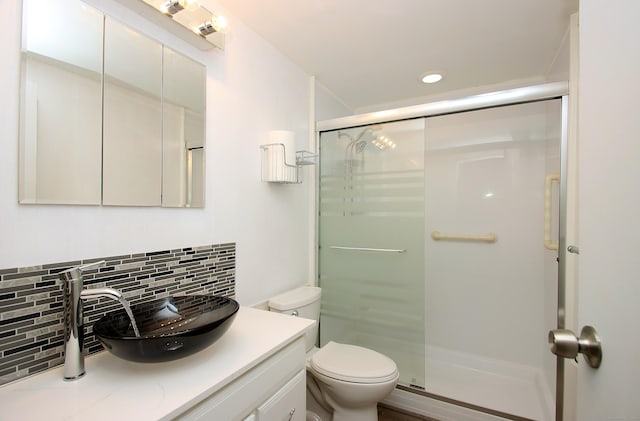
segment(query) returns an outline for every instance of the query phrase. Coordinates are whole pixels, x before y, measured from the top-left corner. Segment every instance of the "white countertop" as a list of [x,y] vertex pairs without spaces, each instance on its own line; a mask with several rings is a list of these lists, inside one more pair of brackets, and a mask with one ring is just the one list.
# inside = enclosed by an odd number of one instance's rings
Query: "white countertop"
[[0,387],[0,420],[148,420],[171,419],[223,387],[291,342],[314,324],[311,320],[241,306],[229,330],[213,345],[193,355],[171,362],[147,364],[129,362],[118,358],[107,352],[102,352],[85,359],[86,375],[79,380],[68,382],[62,380],[62,366]]

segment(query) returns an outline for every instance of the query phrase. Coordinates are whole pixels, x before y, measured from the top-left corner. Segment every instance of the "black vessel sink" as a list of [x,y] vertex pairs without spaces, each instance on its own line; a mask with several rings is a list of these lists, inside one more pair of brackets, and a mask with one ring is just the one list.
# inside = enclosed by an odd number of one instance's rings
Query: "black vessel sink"
[[230,298],[208,295],[192,295],[164,298],[138,304],[131,307],[140,335],[136,335],[129,317],[124,309],[110,312],[105,315],[94,324],[93,332],[106,349],[115,355],[126,360],[140,362],[161,362],[174,360],[190,355],[211,345],[223,335],[230,326],[239,308],[238,302]]

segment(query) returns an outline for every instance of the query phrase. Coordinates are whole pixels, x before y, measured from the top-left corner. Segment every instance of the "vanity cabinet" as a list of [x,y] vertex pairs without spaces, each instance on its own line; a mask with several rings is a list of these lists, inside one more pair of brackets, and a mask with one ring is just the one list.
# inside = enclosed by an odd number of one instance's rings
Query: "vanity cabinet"
[[[315,326],[315,321],[247,307],[241,307],[228,331],[215,343],[202,351],[179,360],[162,363],[144,364],[123,360],[107,352],[94,354],[85,360],[86,374],[82,379],[72,382],[62,380],[63,366],[0,386],[0,419],[14,420],[85,421],[137,420],[142,421],[197,420],[222,421],[304,421],[306,417],[305,345],[303,333]],[[46,402],[35,406],[33,402]]]
[[183,421],[207,420],[270,421],[304,421],[306,417],[306,392],[305,347],[304,339],[301,337],[253,368],[214,394],[180,415],[177,419]]

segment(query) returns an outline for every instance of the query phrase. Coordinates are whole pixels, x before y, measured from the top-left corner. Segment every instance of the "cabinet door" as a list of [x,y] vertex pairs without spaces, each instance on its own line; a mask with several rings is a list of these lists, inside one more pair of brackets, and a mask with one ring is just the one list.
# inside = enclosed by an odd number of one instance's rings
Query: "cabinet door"
[[105,21],[104,51],[103,132],[103,205],[132,206],[161,206],[162,157],[162,44],[135,31],[113,19],[107,17]]
[[256,410],[256,421],[304,421],[306,418],[306,370],[301,370],[282,388],[267,401]]
[[46,204],[99,205],[101,200],[102,121],[102,89],[101,85],[103,32],[103,14],[75,0],[52,1],[48,0],[24,0],[23,5],[22,72],[20,109],[19,172],[19,201],[23,204]]

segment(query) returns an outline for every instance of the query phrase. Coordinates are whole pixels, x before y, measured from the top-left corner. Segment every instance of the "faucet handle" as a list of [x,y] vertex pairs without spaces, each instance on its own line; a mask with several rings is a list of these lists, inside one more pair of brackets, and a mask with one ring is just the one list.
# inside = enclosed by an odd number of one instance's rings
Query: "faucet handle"
[[75,266],[65,270],[59,273],[59,276],[62,281],[74,281],[82,278],[82,271],[89,270],[104,266],[106,263],[104,259],[99,261],[90,263],[83,265]]

